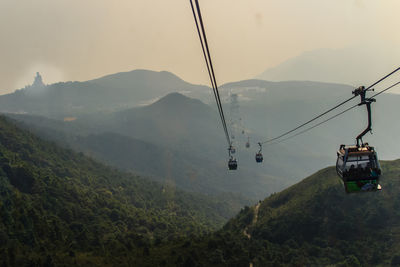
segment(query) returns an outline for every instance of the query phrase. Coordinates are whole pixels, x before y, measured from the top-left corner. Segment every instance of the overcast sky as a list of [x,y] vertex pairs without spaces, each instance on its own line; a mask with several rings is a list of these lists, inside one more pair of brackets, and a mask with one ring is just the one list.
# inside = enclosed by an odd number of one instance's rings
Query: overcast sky
[[[46,83],[71,80],[88,80],[108,74],[140,68],[154,70],[168,70],[190,82],[208,84],[204,63],[188,0],[0,0],[0,94],[10,92],[32,82],[36,71],[40,71]],[[398,14],[400,7],[400,0],[200,0],[218,81],[220,83],[252,78],[265,70],[306,51],[322,48],[338,49],[377,40],[400,47],[400,20]]]

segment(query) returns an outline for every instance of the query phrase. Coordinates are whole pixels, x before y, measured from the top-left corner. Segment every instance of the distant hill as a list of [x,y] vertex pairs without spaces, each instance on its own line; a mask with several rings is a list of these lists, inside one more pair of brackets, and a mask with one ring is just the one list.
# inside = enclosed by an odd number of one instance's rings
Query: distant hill
[[[272,195],[253,207],[246,207],[219,231],[206,237],[165,246],[152,252],[171,264],[199,266],[249,266],[249,262],[256,266],[398,266],[400,262],[400,212],[399,208],[400,198],[400,181],[398,175],[400,168],[400,160],[389,162],[383,162],[382,192],[349,195],[344,192],[343,186],[332,167],[324,169],[305,179],[299,183],[279,193]],[[167,256],[170,249],[182,248],[173,256]]]
[[187,190],[210,194],[217,194],[230,192],[239,193],[251,199],[256,199],[262,197],[266,194],[277,191],[286,186],[288,181],[282,181],[258,168],[253,158],[253,150],[247,157],[238,155],[243,164],[237,172],[227,172],[227,162],[226,141],[216,113],[211,107],[196,99],[192,99],[177,93],[172,93],[149,106],[131,109],[106,115],[84,117],[71,122],[63,122],[46,118],[23,115],[12,115],[14,119],[24,122],[20,125],[27,128],[45,138],[62,144],[124,170],[148,176],[160,182],[173,181],[177,187]]
[[[250,137],[251,149],[243,147],[247,136],[238,132],[235,144],[238,148],[239,170],[235,172],[226,172],[227,146],[216,109],[197,100],[175,93],[170,94],[147,106],[133,108],[106,114],[89,114],[72,121],[63,122],[29,118],[25,120],[32,127],[36,126],[37,132],[56,141],[67,140],[72,147],[125,170],[136,171],[151,176],[160,181],[172,176],[178,187],[197,192],[232,192],[241,193],[253,199],[260,199],[273,192],[277,192],[325,166],[334,164],[337,150],[340,144],[353,144],[356,135],[366,127],[366,113],[363,108],[355,109],[321,127],[314,129],[308,133],[276,145],[265,145],[263,149],[265,159],[263,164],[256,164],[254,159],[257,143],[276,136],[295,127],[352,96],[353,87],[339,84],[301,81],[279,82],[271,82],[260,80],[247,80],[221,85],[221,93],[226,97],[230,91],[239,95],[240,114],[243,123]],[[395,133],[400,131],[400,124],[392,122],[398,121],[400,95],[382,94],[373,105],[373,135],[367,135],[364,140],[375,146],[381,159],[392,159],[400,156],[400,147]],[[140,141],[159,148],[145,151],[133,150]],[[231,116],[229,103],[223,102],[228,122]],[[143,156],[153,154],[153,161],[150,165],[147,157],[140,157],[141,152]],[[349,105],[357,103],[359,99],[352,101]],[[157,168],[150,166],[159,162]],[[69,132],[67,137],[60,132]],[[379,91],[383,86],[375,88]]]
[[134,70],[134,71],[110,75],[94,80],[83,82],[65,82],[49,85],[39,91],[32,87],[27,87],[10,94],[0,96],[0,112],[25,113],[37,115],[41,115],[54,118],[62,118],[68,116],[75,116],[98,112],[110,112],[147,104],[154,102],[159,98],[171,92],[181,92],[194,97],[205,94],[202,91],[208,91],[208,87],[190,84],[182,80],[173,74],[168,72],[157,72],[145,70]]
[[138,138],[155,142],[159,139],[160,144],[169,145],[180,148],[190,146],[197,149],[207,149],[216,144],[225,142],[221,126],[215,111],[209,106],[198,100],[190,98],[178,93],[171,93],[152,104],[144,107],[131,109],[118,112],[112,114],[108,117],[104,117],[103,123],[105,127],[119,133],[129,136],[133,136]]
[[173,183],[163,184],[152,182],[130,174],[123,173],[96,162],[84,156],[43,141],[26,131],[21,130],[4,117],[0,117],[0,261],[3,266],[30,266],[113,265],[123,266],[134,265],[148,252],[150,246],[186,236],[200,235],[216,229],[238,209],[225,200],[185,193],[177,189]]
[[274,67],[267,69],[255,78],[271,81],[282,81],[293,80],[330,82],[335,83],[349,84],[354,86],[358,86],[365,83],[371,83],[379,77],[398,67],[398,61],[400,54],[397,48],[392,45],[376,44],[372,43],[338,49],[320,49],[306,52],[296,57],[290,59]]
[[[93,81],[78,83],[57,91],[57,85],[47,86],[43,91],[48,91],[46,103],[30,101],[24,96],[24,105],[34,105],[27,123],[38,130],[42,136],[58,142],[66,141],[72,147],[125,170],[136,171],[160,180],[173,176],[177,185],[188,190],[206,192],[239,192],[256,200],[280,190],[323,167],[334,163],[337,149],[341,143],[352,144],[355,137],[366,125],[366,116],[364,108],[355,109],[319,128],[314,129],[308,133],[275,145],[264,145],[263,150],[265,159],[263,164],[256,164],[254,158],[258,142],[267,140],[295,127],[350,97],[353,87],[347,85],[320,82],[300,81],[272,82],[261,80],[248,80],[224,84],[220,87],[223,104],[228,124],[232,118],[229,94],[236,93],[239,97],[239,113],[247,134],[237,131],[235,144],[238,148],[239,171],[226,173],[227,145],[215,105],[203,104],[212,90],[206,87],[191,85],[168,73],[137,70],[132,72],[112,75]],[[394,159],[400,156],[396,133],[400,131],[398,120],[400,95],[382,94],[373,105],[373,135],[367,135],[364,139],[375,146],[381,159]],[[86,111],[66,112],[64,108],[69,102],[58,102],[62,95],[71,89],[75,96],[85,107],[89,107]],[[138,102],[147,91],[158,97],[148,96],[152,104],[144,106],[116,106],[117,100]],[[198,99],[175,93],[159,94],[180,87],[199,94]],[[160,168],[151,168],[145,158],[138,155],[153,155],[154,162],[159,161]],[[143,148],[140,142],[152,145],[156,150],[128,152],[135,147]],[[130,80],[137,90],[116,89],[111,95],[110,90],[100,91],[112,85],[116,88],[126,88]],[[9,107],[18,108],[13,102],[4,101],[3,108]],[[248,134],[252,147],[247,150],[244,146]],[[33,119],[35,114],[56,120]],[[15,97],[19,94],[26,95],[21,90],[8,97]],[[80,86],[88,86],[87,90],[75,90]],[[95,93],[102,83],[106,87]],[[375,90],[380,91],[385,86],[377,86]],[[129,158],[135,159],[130,165]],[[126,92],[133,93],[128,98]],[[50,110],[47,105],[53,106]]]

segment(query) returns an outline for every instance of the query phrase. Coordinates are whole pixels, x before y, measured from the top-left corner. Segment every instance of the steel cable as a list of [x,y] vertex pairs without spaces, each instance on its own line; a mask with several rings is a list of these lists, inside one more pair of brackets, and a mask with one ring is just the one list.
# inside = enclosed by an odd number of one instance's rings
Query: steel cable
[[[261,144],[265,144],[270,143],[283,137],[301,128],[318,119],[330,112],[345,104],[358,96],[356,95],[342,102],[330,109],[302,124],[289,131],[286,132],[276,137],[270,139],[263,142],[261,142]],[[369,90],[369,89],[383,81],[395,73],[400,70],[400,67],[393,71],[377,81],[366,88],[365,90]],[[385,91],[388,90],[398,84],[393,84],[392,87],[385,89]],[[378,94],[383,93],[382,91]]]
[[[197,16],[194,8],[192,0],[190,2],[197,30],[202,48],[204,58],[205,58],[207,69],[211,83],[214,95],[223,127],[224,131],[229,147],[231,146],[231,143],[225,117],[222,106],[222,103],[220,99],[220,95],[218,90],[218,86],[216,81],[214,69],[212,63],[211,55],[210,53],[206,35],[203,21],[198,0],[195,0],[196,4]],[[200,21],[200,27],[198,26]],[[198,15],[198,20],[196,19]]]
[[[315,125],[297,133],[293,135],[278,141],[273,143],[268,144],[270,145],[273,145],[278,144],[293,138],[299,135],[309,131],[331,120],[353,109],[358,106],[360,105],[358,104],[355,105],[331,117]],[[371,97],[370,98],[370,99],[375,97],[379,95],[400,84],[400,81],[390,86]]]

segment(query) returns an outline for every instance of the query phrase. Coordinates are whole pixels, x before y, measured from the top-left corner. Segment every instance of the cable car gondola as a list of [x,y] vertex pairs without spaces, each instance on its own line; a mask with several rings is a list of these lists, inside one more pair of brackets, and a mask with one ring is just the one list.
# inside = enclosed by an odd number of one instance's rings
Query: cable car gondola
[[245,146],[247,147],[245,148],[250,148],[249,136],[248,139]]
[[263,156],[261,152],[262,151],[262,147],[261,143],[258,143],[258,144],[260,147],[258,154],[257,152],[255,158],[257,163],[262,163],[263,161]]
[[347,193],[373,191],[380,190],[379,179],[381,171],[377,155],[373,147],[369,146],[367,143],[361,146],[349,146],[341,145],[337,153],[338,158],[337,159],[336,170],[338,174],[342,179]]
[[362,137],[371,130],[371,103],[376,101],[373,98],[366,99],[365,97],[366,91],[364,87],[361,87],[352,92],[356,96],[361,95],[361,103],[358,105],[366,105],[368,114],[368,126],[363,132],[356,137],[356,145],[351,146],[341,145],[337,153],[337,157],[336,170],[338,175],[343,181],[346,193],[360,192],[364,192],[381,190],[381,186],[379,184],[379,179],[382,172],[379,163],[377,154],[374,148],[367,143],[363,144]]
[[263,155],[260,153],[256,153],[256,154],[255,158],[257,163],[262,163],[263,161]]
[[230,147],[228,149],[229,157],[230,157],[228,162],[228,166],[229,170],[237,170],[237,160],[231,155],[234,150],[233,146],[231,144]]
[[235,158],[231,157],[228,162],[228,166],[229,170],[237,170],[237,160]]

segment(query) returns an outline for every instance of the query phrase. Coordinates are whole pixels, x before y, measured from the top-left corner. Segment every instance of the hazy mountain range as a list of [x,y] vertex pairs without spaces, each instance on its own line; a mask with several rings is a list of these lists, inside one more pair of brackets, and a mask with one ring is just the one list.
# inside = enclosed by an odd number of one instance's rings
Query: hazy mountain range
[[209,92],[208,87],[199,85],[194,85],[186,82],[169,72],[156,72],[144,70],[135,70],[135,71],[110,75],[94,80],[83,82],[63,82],[52,84],[38,90],[33,87],[27,87],[10,94],[4,95],[0,97],[1,112],[36,114],[54,118],[61,118],[65,116],[72,116],[102,112],[111,112],[148,104],[153,102],[170,92],[181,92],[196,98],[200,91]]
[[397,47],[379,43],[373,41],[359,45],[337,49],[321,49],[305,52],[278,65],[268,69],[255,78],[271,81],[276,81],[301,80],[339,83],[357,86],[364,85],[367,83],[371,83],[375,80],[398,67],[400,57],[400,53]]
[[[118,78],[122,74],[124,83],[128,84],[128,76],[132,88],[142,88],[145,79],[152,86],[153,90],[140,92],[140,99],[153,99],[157,92],[168,95],[148,106],[125,108],[117,107],[116,100],[102,106],[97,103],[106,103],[111,93],[99,91],[91,82],[62,84],[58,92],[57,85],[49,85],[40,102],[58,103],[56,112],[47,105],[38,105],[31,109],[30,96],[26,96],[29,88],[6,96],[0,96],[0,102],[15,97],[19,100],[12,105],[15,110],[24,110],[27,114],[13,117],[23,121],[28,128],[40,135],[92,156],[119,168],[150,176],[159,181],[171,180],[180,188],[205,193],[228,192],[242,193],[251,198],[261,198],[270,193],[278,191],[325,166],[334,164],[337,147],[343,143],[353,144],[355,136],[366,126],[366,112],[360,108],[332,121],[327,125],[277,145],[263,146],[265,160],[263,164],[255,164],[254,155],[258,149],[257,142],[271,138],[300,124],[351,96],[352,87],[346,85],[314,82],[271,82],[259,80],[248,80],[222,85],[221,90],[228,123],[231,119],[229,100],[229,93],[239,94],[240,115],[246,134],[238,133],[234,145],[238,147],[239,170],[235,172],[226,172],[227,146],[214,104],[208,105],[198,100],[175,93],[168,94],[175,86],[184,85],[189,89],[186,93],[197,92],[200,99],[208,99],[210,88],[187,84],[172,74],[140,70],[106,77],[122,88]],[[381,95],[373,106],[373,136],[368,135],[365,140],[375,145],[381,158],[390,160],[399,156],[395,133],[400,131],[396,116],[399,112],[397,95]],[[78,92],[84,84],[93,86],[84,91],[93,98],[77,98],[86,111],[72,113],[60,111],[68,110],[70,105],[63,98],[69,91]],[[251,141],[251,149],[243,148],[248,135]],[[51,119],[42,117],[51,112]],[[170,83],[169,90],[162,87]]]
[[288,180],[281,180],[269,173],[264,173],[253,160],[253,150],[247,157],[238,155],[239,159],[250,164],[245,164],[236,172],[226,172],[227,157],[226,142],[222,133],[217,116],[212,108],[198,100],[188,98],[182,95],[173,93],[149,106],[99,116],[95,115],[69,122],[28,115],[8,115],[13,118],[23,122],[22,126],[29,129],[43,137],[67,146],[125,170],[146,175],[163,182],[172,181],[179,187],[188,190],[206,193],[233,192],[244,194],[251,198],[257,198],[266,193],[277,191],[283,186],[289,184]]

